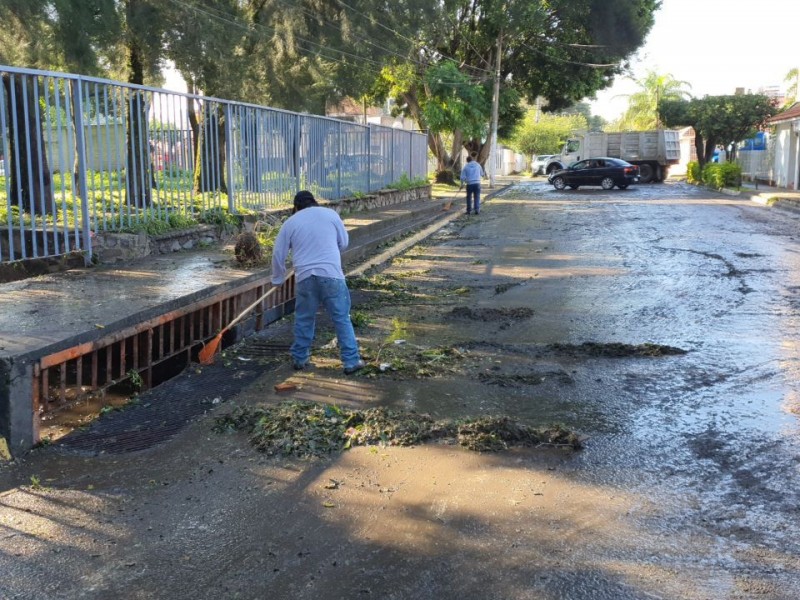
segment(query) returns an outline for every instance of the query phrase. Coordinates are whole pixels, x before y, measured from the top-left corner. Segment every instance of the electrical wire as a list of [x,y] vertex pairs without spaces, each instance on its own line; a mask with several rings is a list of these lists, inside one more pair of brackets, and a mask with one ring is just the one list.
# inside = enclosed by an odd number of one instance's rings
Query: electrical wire
[[591,68],[604,69],[619,66],[619,63],[608,63],[604,64],[600,63],[591,63],[574,61],[550,55],[523,42],[519,42],[520,45],[532,51],[557,62],[558,62]]
[[[375,23],[382,28],[405,40],[409,41],[415,45],[417,42],[376,20]],[[335,0],[341,5],[353,12],[363,17],[368,20],[372,20],[368,15],[350,6],[342,0]],[[457,64],[461,62],[436,50],[432,50],[426,47],[424,48],[430,52],[438,54],[446,59],[451,60]],[[489,69],[483,69],[479,67],[470,65],[470,68],[492,75],[492,71]]]
[[[364,65],[359,63],[355,65],[344,59],[345,55],[359,61],[364,61],[372,64],[375,68],[367,70],[379,77],[385,64],[366,57],[350,53],[343,50],[329,47],[295,35],[294,39],[326,51],[341,54],[342,58],[330,55],[320,51],[303,48],[298,45],[298,50],[312,57],[317,56],[330,61],[350,67],[357,66],[364,69]],[[182,0],[170,0],[171,2],[184,8],[218,21],[226,23],[245,31],[251,31],[253,27],[276,34],[276,29],[260,23],[246,24],[236,21],[236,17],[218,10],[209,8],[205,9],[187,3]],[[482,83],[489,79],[472,79],[468,81],[438,81],[443,85],[459,86]],[[414,62],[419,66],[425,67],[429,65],[420,61],[415,61],[403,55],[404,60]],[[215,10],[217,14],[209,10]]]

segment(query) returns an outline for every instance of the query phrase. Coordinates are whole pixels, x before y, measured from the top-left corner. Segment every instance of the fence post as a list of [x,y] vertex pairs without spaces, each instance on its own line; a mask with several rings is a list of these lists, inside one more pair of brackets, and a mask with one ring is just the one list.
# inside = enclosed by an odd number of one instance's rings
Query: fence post
[[370,193],[372,191],[371,184],[371,166],[372,162],[371,141],[371,128],[367,123],[366,125],[367,129],[366,134],[366,138],[367,170],[367,193]]
[[342,122],[339,120],[337,130],[337,175],[336,196],[337,200],[342,198],[341,190],[342,170]]
[[233,141],[232,134],[233,130],[232,125],[232,116],[231,105],[227,103],[224,105],[225,127],[226,161],[227,171],[226,175],[228,182],[228,209],[230,213],[236,213],[235,192],[235,186],[233,166]]
[[81,217],[82,221],[81,228],[83,249],[86,253],[85,258],[85,263],[88,267],[92,261],[92,246],[91,242],[87,191],[88,185],[86,162],[82,96],[83,84],[81,77],[76,77],[77,85],[73,86],[73,100],[78,170],[81,184],[79,188],[81,207]]
[[295,193],[298,193],[301,189],[300,155],[302,138],[301,135],[301,114],[295,114],[295,134],[293,159],[294,163],[295,181]]
[[414,134],[411,132],[409,132],[409,180],[414,181],[413,172],[413,156]]
[[395,162],[394,158],[395,142],[395,129],[391,128],[390,158],[390,163],[391,167],[390,176],[391,180],[390,183],[394,183],[395,179]]

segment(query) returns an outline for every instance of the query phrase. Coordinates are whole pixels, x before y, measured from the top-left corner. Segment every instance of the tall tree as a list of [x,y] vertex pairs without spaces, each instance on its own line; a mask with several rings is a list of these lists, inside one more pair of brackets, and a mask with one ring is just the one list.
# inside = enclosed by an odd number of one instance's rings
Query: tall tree
[[565,142],[574,131],[587,129],[587,118],[582,114],[548,114],[538,115],[538,120],[535,109],[531,109],[526,113],[525,117],[519,124],[509,142],[511,146],[520,152],[527,155],[538,154],[556,154],[560,152]]
[[661,103],[665,101],[687,99],[689,94],[685,87],[692,87],[686,82],[677,80],[670,74],[660,74],[654,71],[649,71],[644,78],[636,80],[639,90],[628,96],[628,107],[617,125],[622,130],[647,130],[656,129],[661,126],[658,110]]
[[777,112],[773,102],[768,96],[757,94],[709,96],[698,99],[664,101],[660,107],[660,116],[668,127],[677,127],[692,126],[695,131],[695,146],[701,167],[711,160],[717,145],[730,146],[750,137],[765,126],[766,120]]
[[786,104],[792,104],[797,101],[798,93],[800,90],[800,69],[794,68],[788,71],[784,79],[784,82],[789,84],[786,95]]
[[[544,98],[550,112],[565,108],[609,85],[625,66],[625,59],[641,45],[653,22],[653,15],[661,3],[656,0],[551,0],[547,2],[530,2],[526,0],[476,0],[466,3],[459,0],[444,0],[436,5],[436,12],[419,33],[420,43],[405,61],[397,61],[395,68],[412,66],[414,77],[405,77],[406,88],[392,87],[397,104],[424,129],[429,129],[429,148],[437,158],[438,171],[453,169],[461,149],[449,149],[442,143],[441,136],[428,122],[425,107],[433,92],[428,84],[427,71],[444,60],[454,61],[473,86],[489,88],[495,75],[498,47],[500,54],[500,79],[502,83],[500,126],[508,135],[522,114],[518,104],[519,98]],[[461,136],[463,147],[479,151],[479,160],[484,161],[488,154],[488,112],[483,115],[486,125],[480,135],[469,135],[455,130],[455,137]]]

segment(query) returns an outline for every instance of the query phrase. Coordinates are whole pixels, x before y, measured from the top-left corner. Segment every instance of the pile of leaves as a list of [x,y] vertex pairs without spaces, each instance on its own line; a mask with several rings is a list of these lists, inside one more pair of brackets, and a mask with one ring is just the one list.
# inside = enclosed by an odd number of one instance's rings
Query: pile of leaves
[[234,253],[236,260],[239,264],[248,265],[260,262],[263,258],[263,250],[258,238],[253,232],[243,232],[237,238],[235,246]]
[[457,444],[474,451],[493,452],[507,449],[512,446],[537,446],[548,445],[581,449],[580,437],[562,427],[534,428],[505,417],[470,418],[462,420],[436,420],[428,415],[382,408],[372,408],[363,410],[349,409],[322,403],[288,401],[278,405],[254,408],[240,407],[216,419],[214,428],[217,432],[246,431],[256,449],[270,455],[306,457],[321,457],[342,451],[358,445],[409,446],[435,440]]

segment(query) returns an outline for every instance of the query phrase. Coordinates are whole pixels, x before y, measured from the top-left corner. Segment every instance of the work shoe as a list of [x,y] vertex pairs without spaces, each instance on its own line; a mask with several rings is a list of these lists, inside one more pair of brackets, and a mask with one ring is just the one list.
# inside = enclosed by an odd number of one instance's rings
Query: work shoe
[[344,374],[349,375],[353,374],[357,372],[366,367],[366,362],[360,359],[356,364],[350,367],[343,368]]
[[306,369],[309,365],[308,361],[302,363],[298,362],[294,361],[296,362],[293,362],[293,369],[296,371],[302,370]]

